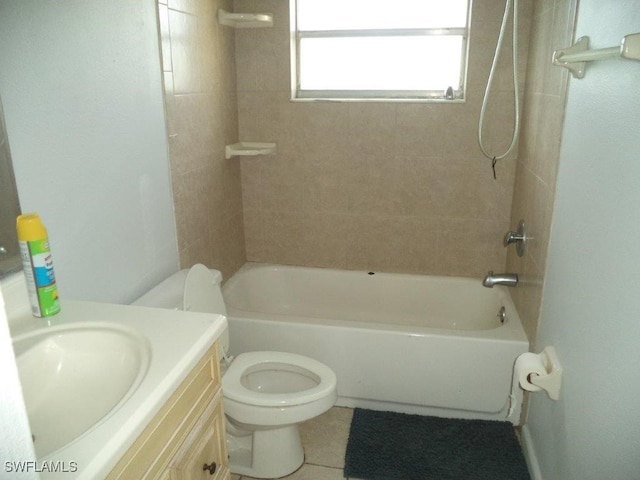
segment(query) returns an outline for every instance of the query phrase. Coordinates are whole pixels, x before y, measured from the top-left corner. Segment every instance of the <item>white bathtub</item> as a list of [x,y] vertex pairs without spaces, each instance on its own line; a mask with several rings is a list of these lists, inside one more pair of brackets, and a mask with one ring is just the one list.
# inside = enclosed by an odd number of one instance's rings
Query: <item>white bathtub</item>
[[[483,288],[480,279],[375,273],[247,263],[224,284],[223,293],[228,310],[232,354],[267,349],[304,354],[325,363],[336,372],[338,379],[338,405],[452,417],[518,421],[519,406],[511,405],[510,397],[513,365],[517,356],[528,351],[528,342],[507,289],[503,287]],[[502,325],[497,314],[503,305],[506,310],[506,321]]]

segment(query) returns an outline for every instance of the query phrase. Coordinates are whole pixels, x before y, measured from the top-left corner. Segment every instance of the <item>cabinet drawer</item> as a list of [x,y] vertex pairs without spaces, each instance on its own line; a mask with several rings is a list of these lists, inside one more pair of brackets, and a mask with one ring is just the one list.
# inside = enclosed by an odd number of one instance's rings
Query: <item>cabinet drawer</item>
[[189,374],[110,473],[106,479],[139,479],[154,478],[165,469],[169,460],[180,447],[216,393],[220,391],[220,380],[217,350],[217,344],[214,344]]
[[224,418],[222,410],[222,402],[221,393],[218,393],[215,398],[211,401],[187,438],[169,464],[170,480],[222,480],[228,477],[228,471],[225,441]]

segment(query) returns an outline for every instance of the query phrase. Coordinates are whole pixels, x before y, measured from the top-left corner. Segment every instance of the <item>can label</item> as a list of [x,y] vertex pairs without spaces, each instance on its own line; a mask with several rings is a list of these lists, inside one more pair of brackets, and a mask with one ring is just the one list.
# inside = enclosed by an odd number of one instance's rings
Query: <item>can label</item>
[[31,303],[33,316],[45,317],[54,315],[60,311],[60,307],[51,252],[50,253],[48,238],[32,241],[23,241],[19,242],[21,251],[25,275]]

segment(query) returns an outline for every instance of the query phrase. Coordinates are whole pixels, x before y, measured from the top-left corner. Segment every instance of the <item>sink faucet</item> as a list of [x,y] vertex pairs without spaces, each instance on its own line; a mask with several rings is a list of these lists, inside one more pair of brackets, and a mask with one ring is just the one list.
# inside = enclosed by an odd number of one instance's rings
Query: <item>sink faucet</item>
[[489,271],[482,283],[484,287],[493,288],[494,285],[503,285],[511,287],[517,286],[518,282],[518,275],[514,273],[500,273],[495,275],[493,271]]

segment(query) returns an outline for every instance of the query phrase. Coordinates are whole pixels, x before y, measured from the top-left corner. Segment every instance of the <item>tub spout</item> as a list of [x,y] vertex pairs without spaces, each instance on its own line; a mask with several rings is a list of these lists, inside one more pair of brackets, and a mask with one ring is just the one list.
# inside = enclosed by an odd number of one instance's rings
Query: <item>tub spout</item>
[[493,288],[494,285],[503,285],[511,287],[517,286],[518,282],[518,275],[514,273],[504,273],[494,274],[493,271],[489,271],[485,277],[482,283],[484,287]]

